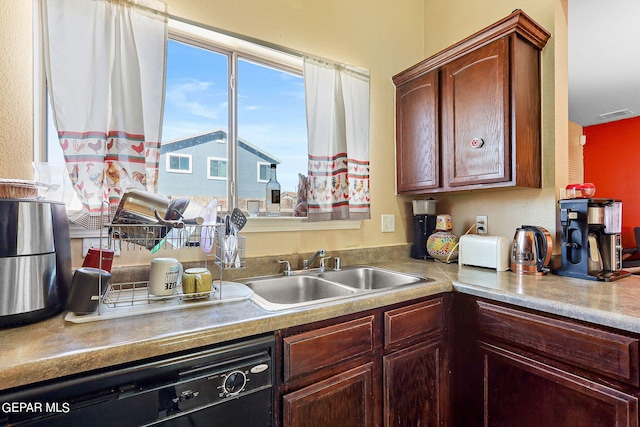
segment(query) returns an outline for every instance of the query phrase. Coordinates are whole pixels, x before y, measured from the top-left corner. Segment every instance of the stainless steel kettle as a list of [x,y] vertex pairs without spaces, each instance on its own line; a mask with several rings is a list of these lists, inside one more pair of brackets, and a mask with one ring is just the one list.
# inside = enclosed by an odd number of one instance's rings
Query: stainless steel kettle
[[520,274],[542,275],[550,271],[550,264],[552,253],[552,239],[550,234],[544,227],[524,225],[517,229],[515,233],[512,247],[510,267],[513,272]]

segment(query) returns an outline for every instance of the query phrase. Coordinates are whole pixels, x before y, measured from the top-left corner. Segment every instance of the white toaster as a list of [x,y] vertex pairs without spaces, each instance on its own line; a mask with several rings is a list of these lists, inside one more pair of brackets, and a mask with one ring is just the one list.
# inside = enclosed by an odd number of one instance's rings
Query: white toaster
[[458,261],[459,265],[466,265],[484,267],[495,269],[498,271],[505,271],[509,269],[510,261],[510,252],[512,239],[500,236],[477,235],[473,234],[467,234],[459,237],[459,252]]

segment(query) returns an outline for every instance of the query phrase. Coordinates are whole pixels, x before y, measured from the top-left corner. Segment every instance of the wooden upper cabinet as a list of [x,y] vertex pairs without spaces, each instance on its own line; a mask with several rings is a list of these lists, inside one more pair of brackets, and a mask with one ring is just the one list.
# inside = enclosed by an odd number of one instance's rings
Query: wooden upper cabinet
[[406,142],[396,145],[397,173],[397,186],[399,192],[421,190],[440,187],[439,170],[439,146],[438,142],[439,134],[438,117],[439,88],[438,71],[432,71],[402,85],[397,88],[397,112],[396,135],[397,140]]
[[509,137],[509,79],[508,40],[504,38],[478,49],[443,67],[443,94],[442,99],[443,123],[443,155],[445,182],[450,186],[508,181],[511,176],[509,165],[510,152]]
[[540,52],[551,35],[518,9],[509,16],[393,77],[396,88],[396,124],[397,194],[414,194],[515,186],[536,188],[541,186],[541,103]]

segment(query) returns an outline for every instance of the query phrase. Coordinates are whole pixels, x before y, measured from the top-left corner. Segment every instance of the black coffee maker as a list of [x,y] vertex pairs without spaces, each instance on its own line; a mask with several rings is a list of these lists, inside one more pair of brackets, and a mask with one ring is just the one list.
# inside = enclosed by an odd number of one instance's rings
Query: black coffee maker
[[591,280],[612,281],[630,275],[622,269],[621,220],[622,202],[614,199],[603,199],[576,198],[559,200],[560,210],[560,221],[562,228],[561,266],[553,272],[559,275]]
[[428,253],[426,247],[428,237],[435,231],[436,217],[435,200],[431,198],[427,200],[413,200],[413,243],[411,247],[411,252],[410,256],[415,259],[433,259]]

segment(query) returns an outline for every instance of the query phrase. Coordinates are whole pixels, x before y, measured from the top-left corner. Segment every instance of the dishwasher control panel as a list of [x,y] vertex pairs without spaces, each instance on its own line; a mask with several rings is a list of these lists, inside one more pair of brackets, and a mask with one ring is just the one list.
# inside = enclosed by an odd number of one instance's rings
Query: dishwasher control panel
[[159,409],[161,415],[169,415],[221,403],[229,399],[234,399],[244,395],[271,388],[273,383],[272,361],[270,356],[266,351],[261,353],[217,363],[210,366],[201,366],[180,372],[180,381],[162,390],[170,397]]

